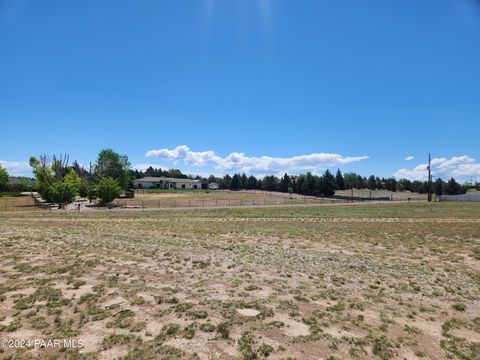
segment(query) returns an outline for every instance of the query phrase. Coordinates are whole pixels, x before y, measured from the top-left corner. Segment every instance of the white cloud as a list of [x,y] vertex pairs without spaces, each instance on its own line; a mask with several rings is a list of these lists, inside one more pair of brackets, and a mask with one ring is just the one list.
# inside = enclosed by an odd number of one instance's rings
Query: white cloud
[[[477,163],[474,158],[464,155],[462,156],[455,156],[449,159],[445,158],[435,158],[431,160],[431,169],[432,175],[436,178],[442,178],[445,180],[451,177],[453,177],[459,181],[469,181],[473,178],[474,181],[480,179],[480,163]],[[418,164],[414,169],[399,169],[394,175],[398,178],[406,178],[412,180],[428,180],[428,164]]]
[[234,152],[224,157],[219,156],[213,151],[193,152],[187,145],[181,145],[172,150],[168,149],[151,150],[146,153],[146,157],[157,157],[168,160],[175,161],[182,160],[186,164],[200,166],[211,164],[216,169],[222,171],[237,171],[260,174],[277,173],[287,171],[291,172],[300,171],[312,171],[320,169],[368,159],[366,156],[347,157],[339,154],[323,153],[316,153],[285,158],[265,156],[257,157],[251,157],[239,152]]
[[29,177],[33,176],[32,172],[32,168],[30,166],[28,162],[22,162],[8,161],[0,160],[0,164],[7,170],[10,176],[29,176]]
[[415,160],[414,159],[414,157],[412,156],[408,156],[404,159],[407,161]]

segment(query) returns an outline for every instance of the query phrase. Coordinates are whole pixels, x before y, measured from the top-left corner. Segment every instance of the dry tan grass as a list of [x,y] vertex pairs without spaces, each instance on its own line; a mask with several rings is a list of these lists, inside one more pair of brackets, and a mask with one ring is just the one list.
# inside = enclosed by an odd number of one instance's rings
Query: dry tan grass
[[[386,190],[374,190],[370,191],[369,189],[353,189],[353,196],[360,197],[364,197],[369,198],[371,193],[371,197],[390,197],[394,200],[405,200],[409,198],[413,199],[422,200],[420,199],[427,200],[427,194],[423,194],[406,191],[402,191],[394,192]],[[336,190],[335,193],[337,195],[348,196],[352,196],[352,189],[348,190]]]
[[135,359],[151,358],[250,359],[268,357],[274,359],[337,359],[442,358],[478,359],[480,344],[480,204],[440,204],[342,206],[270,209],[238,209],[207,211],[54,213],[13,213],[0,215],[0,315],[0,338],[76,338],[86,342],[81,350],[34,349],[16,353],[5,349],[0,355],[19,358],[57,356],[66,358]]
[[31,196],[7,196],[3,197],[0,197],[0,211],[30,211],[34,208],[34,204],[33,200]]

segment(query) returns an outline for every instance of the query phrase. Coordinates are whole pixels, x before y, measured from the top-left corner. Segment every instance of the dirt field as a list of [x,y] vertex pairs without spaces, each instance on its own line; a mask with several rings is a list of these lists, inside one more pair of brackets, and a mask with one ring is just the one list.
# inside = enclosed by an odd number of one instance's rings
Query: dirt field
[[31,196],[0,196],[0,211],[35,211],[36,209],[33,201]]
[[77,339],[85,343],[81,349],[50,348],[0,349],[0,357],[15,359],[29,358],[102,359],[254,359],[267,357],[271,359],[480,359],[480,204],[419,203],[413,204],[298,207],[186,211],[78,212],[0,213],[0,339]]
[[157,192],[137,193],[133,199],[118,199],[114,203],[119,206],[147,208],[170,208],[175,207],[190,208],[213,207],[251,206],[278,205],[317,204],[336,202],[343,202],[339,200],[320,198],[295,194],[290,195],[286,193],[276,192],[254,191],[234,191],[223,190],[210,192],[202,191]]
[[[394,200],[405,200],[409,198],[416,200],[427,200],[428,194],[423,194],[407,191],[402,191],[394,192],[386,190],[371,190],[371,197],[390,197]],[[357,197],[364,197],[368,198],[370,195],[370,189],[353,189],[353,195]],[[335,193],[337,195],[348,196],[352,196],[352,189],[348,190],[336,190]]]

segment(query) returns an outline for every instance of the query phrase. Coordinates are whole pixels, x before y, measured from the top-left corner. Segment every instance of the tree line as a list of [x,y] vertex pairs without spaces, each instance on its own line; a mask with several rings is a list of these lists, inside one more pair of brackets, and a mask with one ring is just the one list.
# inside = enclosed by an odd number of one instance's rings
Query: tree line
[[[207,178],[183,174],[179,169],[165,169],[149,167],[144,171],[132,169],[127,156],[119,154],[111,149],[103,149],[99,153],[95,162],[86,168],[75,161],[69,166],[69,155],[31,157],[29,162],[35,177],[35,188],[47,202],[52,202],[62,204],[70,203],[77,195],[92,200],[98,198],[104,203],[108,203],[125,191],[133,187],[132,180],[146,177],[162,177],[198,179],[202,181],[202,187],[206,189],[210,183],[217,183],[220,189],[237,190],[261,190],[329,197],[334,195],[336,190],[361,189],[399,191],[409,191],[419,193],[428,193],[428,185],[427,181],[411,181],[407,179],[383,178],[373,175],[365,177],[353,172],[343,174],[339,168],[334,176],[328,169],[321,175],[309,173],[297,175],[290,175],[286,173],[280,177],[269,175],[259,178],[252,175],[240,174],[226,175],[219,177],[211,175]],[[432,185],[432,193],[439,195],[445,194],[449,195],[464,194],[471,186],[467,184],[460,184],[453,177],[446,181],[439,178]],[[18,181],[13,185],[9,183],[9,177],[7,171],[0,166],[0,191],[12,190],[17,191],[30,190],[31,184],[25,181]],[[475,188],[480,189],[480,183],[476,182]]]
[[[411,181],[407,179],[383,178],[372,175],[367,178],[353,172],[349,172],[344,174],[338,169],[335,176],[327,169],[323,175],[315,175],[309,172],[305,174],[297,175],[293,176],[286,173],[281,177],[270,175],[260,178],[243,174],[226,175],[222,177],[216,177],[212,175],[207,179],[207,183],[215,182],[219,184],[220,189],[239,190],[244,189],[249,190],[253,189],[271,191],[290,192],[307,195],[320,196],[333,196],[336,190],[363,189],[397,191],[409,191],[419,193],[428,193],[428,181]],[[446,182],[439,178],[432,184],[432,192],[438,195],[448,194],[449,195],[464,194],[471,186],[467,184],[460,185],[453,177]],[[477,182],[475,187],[480,188],[480,184]]]

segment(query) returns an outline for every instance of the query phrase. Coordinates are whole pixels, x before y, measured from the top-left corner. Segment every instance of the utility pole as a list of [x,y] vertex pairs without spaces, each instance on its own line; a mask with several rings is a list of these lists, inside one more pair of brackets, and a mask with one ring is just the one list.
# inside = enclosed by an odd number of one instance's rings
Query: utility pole
[[431,177],[431,156],[429,152],[428,169],[428,202],[431,202],[432,200],[431,182],[432,178]]

